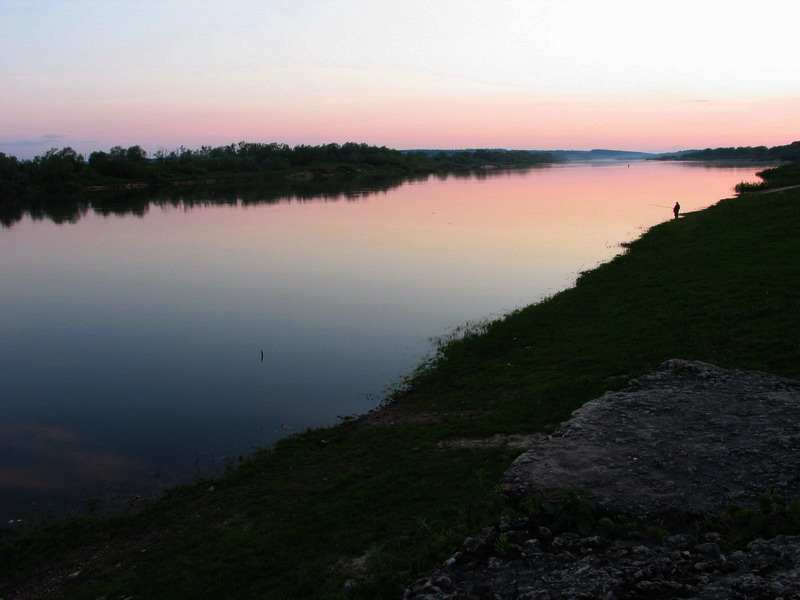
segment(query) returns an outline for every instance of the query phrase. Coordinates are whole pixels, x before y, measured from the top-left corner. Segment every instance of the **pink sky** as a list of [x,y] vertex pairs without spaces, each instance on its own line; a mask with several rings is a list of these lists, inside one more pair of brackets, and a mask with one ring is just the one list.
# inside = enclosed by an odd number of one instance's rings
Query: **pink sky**
[[352,0],[233,0],[228,3],[77,0],[73,2],[8,0],[0,4],[0,49],[8,59],[0,67],[0,151],[25,158],[67,144],[83,152],[139,144],[150,150],[223,144],[242,140],[313,144],[352,141],[402,148],[503,147],[533,149],[577,149],[608,148],[655,151],[723,146],[786,144],[800,138],[800,68],[795,60],[793,24],[800,15],[797,2],[767,0],[759,4],[759,15],[769,19],[769,27],[755,26],[752,4],[730,1],[723,6],[678,0],[666,6],[623,0],[599,3],[587,0],[409,0],[399,3]]

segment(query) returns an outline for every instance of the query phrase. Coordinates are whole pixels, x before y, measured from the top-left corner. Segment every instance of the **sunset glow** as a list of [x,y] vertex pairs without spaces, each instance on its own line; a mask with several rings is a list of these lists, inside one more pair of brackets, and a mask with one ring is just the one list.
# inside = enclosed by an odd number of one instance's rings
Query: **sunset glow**
[[735,1],[725,3],[676,1],[664,5],[623,0],[453,0],[386,2],[355,0],[234,0],[224,3],[197,1],[4,0],[0,2],[0,46],[6,59],[0,66],[0,151],[23,158],[66,144],[82,151],[137,144],[149,149],[222,144],[243,140],[314,144],[352,140],[397,148],[501,147],[531,149],[573,149],[608,148],[655,151],[735,145],[780,145],[800,138],[800,70],[794,57],[795,26],[800,9],[796,2],[768,0],[757,5]]

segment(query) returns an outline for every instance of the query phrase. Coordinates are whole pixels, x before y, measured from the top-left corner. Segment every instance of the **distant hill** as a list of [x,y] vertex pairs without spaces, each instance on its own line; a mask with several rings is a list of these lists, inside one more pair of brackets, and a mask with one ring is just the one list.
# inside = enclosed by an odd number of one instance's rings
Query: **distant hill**
[[690,149],[688,150],[683,150],[665,153],[661,153],[654,155],[647,160],[679,160],[685,155],[689,153],[699,152],[697,149]]
[[638,160],[643,160],[656,157],[657,155],[652,153],[603,149],[593,149],[588,151],[566,150],[546,151],[557,159],[566,162],[584,161],[607,160],[625,161]]
[[[433,157],[441,153],[450,156],[460,153],[467,152],[473,153],[477,151],[505,153],[514,152],[521,152],[518,150],[512,150],[500,148],[467,148],[463,149],[408,149],[400,150],[400,152],[409,154],[422,153],[430,157]],[[538,151],[521,151],[524,152],[538,153]]]
[[[589,151],[567,150],[529,150],[523,151],[538,155],[544,154],[552,156],[557,162],[568,162],[602,160],[616,160],[620,161],[641,160],[657,157],[662,155],[651,153],[603,149],[594,149]],[[420,152],[432,157],[442,153],[449,155],[461,152],[475,152],[476,149],[415,149],[401,151],[405,153],[415,153]],[[489,152],[506,153],[519,151],[498,148],[496,149],[481,149]]]

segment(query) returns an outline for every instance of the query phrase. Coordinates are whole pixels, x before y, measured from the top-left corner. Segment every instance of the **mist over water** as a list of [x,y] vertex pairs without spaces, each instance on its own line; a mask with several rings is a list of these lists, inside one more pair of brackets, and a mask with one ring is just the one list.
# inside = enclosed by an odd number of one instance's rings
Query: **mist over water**
[[342,190],[327,188],[213,188],[132,195],[124,198],[78,197],[67,207],[43,204],[2,215],[0,234],[0,372],[3,384],[0,393],[0,522],[85,505],[88,498],[156,494],[166,485],[212,471],[285,435],[375,408],[387,387],[397,383],[430,353],[432,339],[469,320],[494,318],[570,286],[577,274],[619,253],[619,243],[636,237],[647,227],[670,218],[676,200],[686,213],[713,204],[762,167],[708,167],[683,163],[636,162],[571,164],[466,177],[434,176],[408,181],[373,182]]

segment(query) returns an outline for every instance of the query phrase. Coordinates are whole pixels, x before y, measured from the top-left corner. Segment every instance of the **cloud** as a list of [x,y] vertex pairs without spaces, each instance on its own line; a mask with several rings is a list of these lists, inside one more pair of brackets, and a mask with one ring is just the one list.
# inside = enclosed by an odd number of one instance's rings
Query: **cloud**
[[38,139],[7,141],[0,141],[0,147],[31,147],[44,146],[59,141],[67,136],[63,134],[44,134]]

